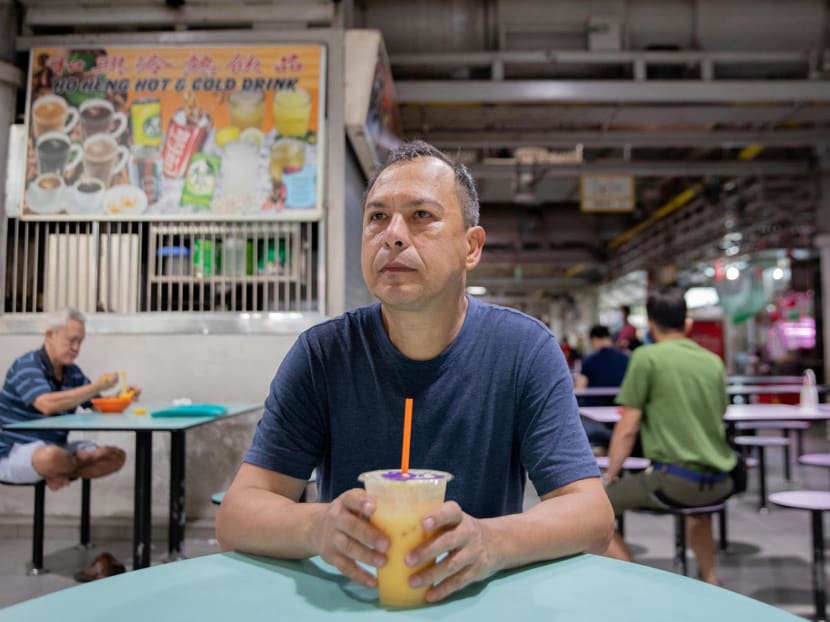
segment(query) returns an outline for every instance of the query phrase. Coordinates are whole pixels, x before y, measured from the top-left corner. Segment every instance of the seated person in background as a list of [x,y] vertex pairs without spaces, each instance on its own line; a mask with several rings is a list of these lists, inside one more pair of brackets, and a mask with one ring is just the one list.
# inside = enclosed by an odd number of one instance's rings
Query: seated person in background
[[615,345],[619,349],[627,351],[631,351],[641,344],[639,340],[638,341],[636,327],[629,321],[630,311],[630,306],[624,305],[619,308],[622,314],[622,324],[620,329],[616,334],[614,338]]
[[[43,346],[16,359],[8,370],[0,396],[0,423],[6,424],[75,412],[77,406],[91,407],[90,398],[118,384],[118,374],[114,372],[102,375],[92,383],[75,363],[85,336],[85,317],[75,309],[66,308],[49,315]],[[67,442],[68,432],[59,430],[29,431],[0,430],[0,480],[15,483],[35,483],[43,479],[51,490],[58,490],[77,478],[97,478],[117,471],[124,465],[125,453],[121,448],[97,445],[88,441]],[[130,387],[136,395],[141,391],[136,387]]]
[[[575,388],[618,387],[622,382],[628,363],[628,355],[618,350],[614,346],[609,329],[603,325],[596,325],[591,328],[589,335],[592,350],[591,354],[583,358],[582,362],[581,371],[575,378]],[[611,427],[583,418],[583,423],[591,445],[595,447],[607,447],[611,438]],[[579,396],[578,400],[581,405],[588,406],[607,406],[614,404],[614,396]]]
[[[649,295],[647,306],[649,329],[656,343],[638,348],[631,356],[625,378],[616,401],[623,406],[622,418],[615,426],[609,450],[609,466],[606,476],[608,494],[617,516],[626,510],[639,508],[660,509],[701,506],[721,502],[731,495],[733,487],[730,471],[736,466],[736,456],[727,443],[722,419],[728,404],[723,363],[720,358],[685,337],[692,323],[686,316],[686,306],[682,290],[674,288]],[[716,584],[715,551],[710,515],[686,517],[690,548],[695,552],[701,579]],[[647,470],[618,479],[623,462],[630,454],[639,429],[643,453],[653,463]],[[618,532],[605,554],[620,559],[631,560],[631,554]]]
[[[474,183],[468,170],[425,142],[402,144],[370,181],[364,202],[361,256],[365,285],[381,301],[349,312],[304,331],[279,366],[250,448],[217,514],[217,535],[222,548],[281,558],[299,559],[318,555],[348,577],[367,587],[377,587],[375,576],[359,564],[381,567],[387,562],[388,536],[369,522],[376,503],[356,482],[360,472],[400,465],[405,397],[413,397],[411,466],[453,472],[444,505],[422,518],[423,530],[436,536],[407,553],[411,587],[431,586],[425,598],[433,603],[498,571],[581,552],[605,550],[613,525],[611,510],[578,417],[571,380],[561,349],[545,325],[517,311],[484,303],[465,294],[467,272],[478,265],[485,238]],[[309,476],[316,466],[319,503],[298,503]],[[542,500],[523,512],[524,482],[528,475]],[[442,556],[440,562],[416,573],[413,568]]]

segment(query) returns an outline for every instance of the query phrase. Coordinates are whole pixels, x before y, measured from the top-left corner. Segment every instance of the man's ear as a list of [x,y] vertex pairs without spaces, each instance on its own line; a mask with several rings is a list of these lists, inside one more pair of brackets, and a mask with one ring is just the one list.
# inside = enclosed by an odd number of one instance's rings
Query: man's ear
[[467,271],[473,270],[479,263],[486,236],[484,228],[480,226],[469,227],[466,233],[467,250],[465,263]]
[[688,336],[691,332],[694,323],[694,319],[690,317],[685,318],[684,331],[684,335]]

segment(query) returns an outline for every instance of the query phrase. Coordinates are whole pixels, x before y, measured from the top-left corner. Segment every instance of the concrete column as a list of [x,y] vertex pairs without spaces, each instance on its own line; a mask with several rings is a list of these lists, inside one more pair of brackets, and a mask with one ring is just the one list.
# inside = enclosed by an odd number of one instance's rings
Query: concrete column
[[[23,78],[22,72],[12,65],[0,61],[0,292],[5,292],[7,223],[5,201],[6,189],[6,177],[10,127],[14,120],[17,89],[22,84]],[[2,305],[0,305],[0,314],[2,314]]]

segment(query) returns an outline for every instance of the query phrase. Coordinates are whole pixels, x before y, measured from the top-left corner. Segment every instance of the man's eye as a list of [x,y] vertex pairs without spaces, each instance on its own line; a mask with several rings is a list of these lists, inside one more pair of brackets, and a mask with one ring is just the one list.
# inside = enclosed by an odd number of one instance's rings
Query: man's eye
[[431,217],[431,213],[429,211],[425,210],[416,210],[414,215],[418,218],[427,218]]
[[376,212],[369,215],[369,220],[372,221],[378,221],[383,219],[387,216],[385,214],[380,212]]

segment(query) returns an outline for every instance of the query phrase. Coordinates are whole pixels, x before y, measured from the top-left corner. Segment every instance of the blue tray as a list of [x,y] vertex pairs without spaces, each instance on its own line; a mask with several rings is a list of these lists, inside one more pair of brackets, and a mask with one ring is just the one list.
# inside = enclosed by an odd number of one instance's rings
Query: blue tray
[[188,404],[186,405],[180,405],[152,412],[151,417],[215,417],[227,413],[227,407],[217,404]]

